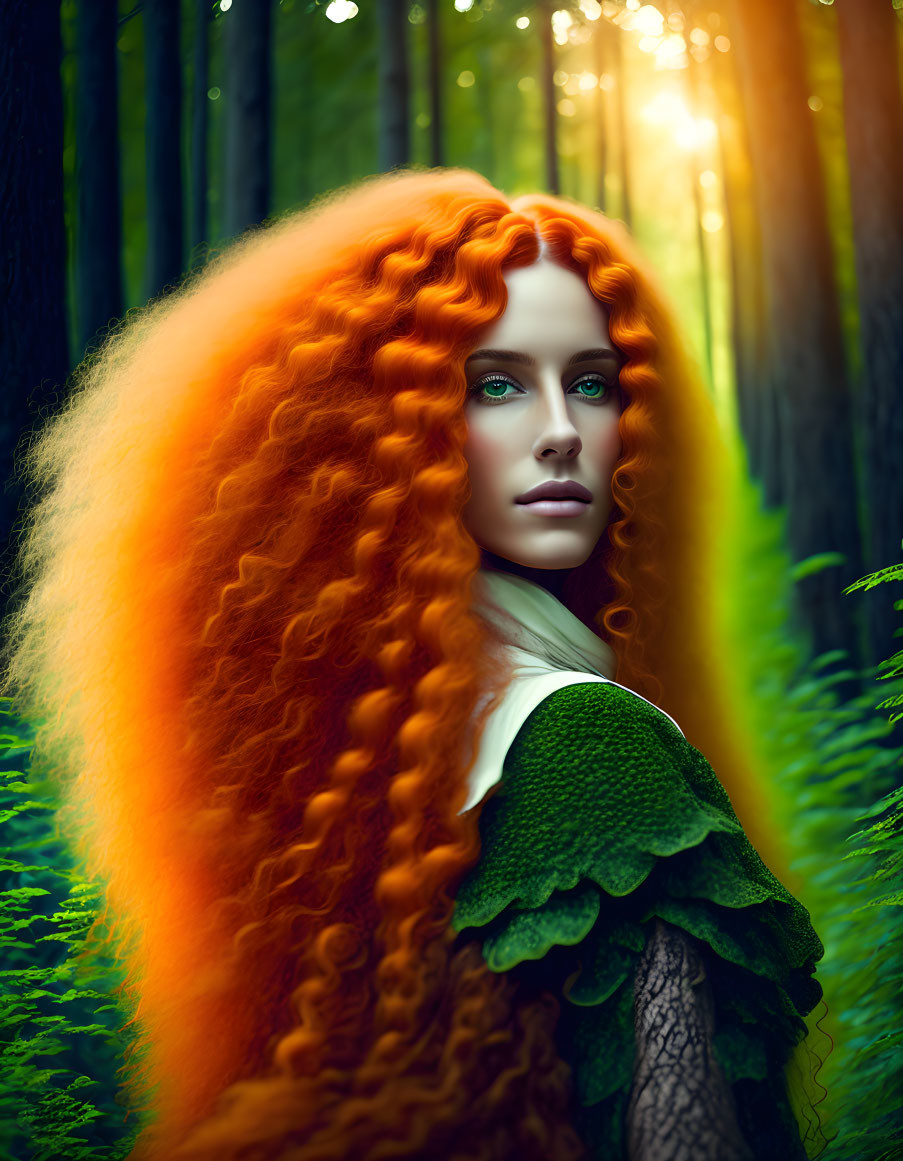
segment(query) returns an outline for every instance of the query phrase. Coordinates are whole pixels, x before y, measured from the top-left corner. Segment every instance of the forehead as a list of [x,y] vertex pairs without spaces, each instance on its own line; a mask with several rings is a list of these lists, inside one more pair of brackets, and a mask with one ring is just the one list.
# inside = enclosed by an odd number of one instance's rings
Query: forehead
[[578,349],[594,347],[611,347],[606,309],[594,297],[582,277],[572,271],[547,260],[541,260],[532,265],[509,270],[503,277],[509,294],[505,313],[479,337],[479,346],[543,353],[551,357],[559,353],[566,356]]

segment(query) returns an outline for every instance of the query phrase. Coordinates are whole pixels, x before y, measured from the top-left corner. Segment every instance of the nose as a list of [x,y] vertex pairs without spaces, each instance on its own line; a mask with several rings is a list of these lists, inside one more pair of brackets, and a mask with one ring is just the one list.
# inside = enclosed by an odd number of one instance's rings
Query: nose
[[575,457],[582,450],[582,440],[569,414],[561,385],[556,383],[551,390],[544,392],[539,427],[533,446],[533,454],[538,459],[552,458],[556,455]]

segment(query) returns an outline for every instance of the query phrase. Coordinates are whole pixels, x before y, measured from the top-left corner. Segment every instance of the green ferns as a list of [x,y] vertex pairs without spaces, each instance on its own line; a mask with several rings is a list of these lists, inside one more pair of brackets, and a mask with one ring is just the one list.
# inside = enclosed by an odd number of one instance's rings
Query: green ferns
[[[744,658],[743,671],[754,675],[749,694],[757,745],[779,803],[779,820],[793,859],[794,891],[809,910],[827,951],[816,975],[823,987],[829,1014],[818,1023],[836,1042],[815,1082],[828,1090],[816,1111],[829,1142],[818,1161],[896,1161],[903,1156],[903,1116],[898,1095],[903,1089],[903,1034],[901,1016],[903,989],[903,934],[897,909],[903,900],[903,792],[900,788],[903,741],[892,725],[903,713],[888,716],[885,710],[903,705],[903,650],[881,665],[879,679],[888,681],[887,696],[879,703],[873,675],[837,670],[842,654],[826,654],[806,664],[806,645],[787,627],[787,577],[795,577],[783,549],[783,513],[762,511],[755,486],[748,483],[734,563],[731,642]],[[903,578],[902,563],[856,582],[847,592]],[[864,692],[844,700],[838,691],[855,688],[860,678]]]
[[[116,1002],[117,975],[112,964],[96,959],[87,964],[80,960],[89,928],[98,910],[99,887],[84,881],[70,866],[64,842],[54,834],[55,798],[50,784],[30,784],[18,769],[0,772],[0,888],[0,947],[0,1158],[4,1161],[113,1161],[128,1153],[135,1134],[116,1098],[116,1075],[128,1038],[120,1031],[126,1018]],[[0,752],[4,765],[28,752],[32,743],[15,731],[22,728],[9,709],[0,708],[7,729],[0,737]]]

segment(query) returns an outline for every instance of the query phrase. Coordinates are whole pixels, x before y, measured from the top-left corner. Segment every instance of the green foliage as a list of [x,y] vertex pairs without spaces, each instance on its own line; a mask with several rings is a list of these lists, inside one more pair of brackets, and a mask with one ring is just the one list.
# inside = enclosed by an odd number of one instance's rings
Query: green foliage
[[[903,562],[886,568],[862,578],[847,589],[848,593],[860,589],[867,591],[882,583],[897,581],[903,582]],[[891,657],[883,661],[879,667],[886,671],[879,676],[879,680],[886,680],[903,677],[903,650],[899,650]],[[903,693],[892,693],[879,703],[879,708],[892,708],[903,705]],[[903,718],[903,711],[891,715],[890,722],[895,722]],[[903,608],[903,600],[898,600],[893,603],[897,609]]]
[[[783,822],[802,896],[827,950],[818,971],[829,1012],[821,1022],[836,1044],[816,1079],[829,1093],[816,1110],[830,1143],[818,1161],[886,1161],[900,1156],[903,1126],[897,1093],[903,1090],[903,1063],[900,998],[903,993],[903,952],[897,908],[903,902],[900,774],[903,746],[891,723],[881,709],[903,703],[903,652],[883,665],[890,695],[877,706],[873,675],[835,671],[842,654],[828,654],[807,663],[803,644],[788,627],[786,617],[789,563],[782,550],[783,514],[760,512],[758,497],[750,486],[737,553],[735,638],[746,659],[745,668],[755,675],[752,697],[754,723],[763,757],[783,801]],[[903,566],[896,566],[856,583],[847,592],[903,577]],[[837,690],[850,688],[850,678],[861,678],[865,691],[844,701]]]
[[[0,974],[0,1156],[6,1161],[112,1161],[128,1153],[135,1133],[126,1124],[126,1111],[115,1101],[116,1073],[127,1040],[120,1031],[124,1016],[114,997],[119,978],[112,964],[97,957],[82,964],[86,936],[99,907],[98,885],[87,882],[70,866],[64,843],[54,835],[53,824],[56,801],[50,784],[30,782],[21,770],[0,770],[0,947],[3,953]],[[2,708],[6,729],[0,737],[0,755],[5,762],[25,756],[32,747],[9,709]]]

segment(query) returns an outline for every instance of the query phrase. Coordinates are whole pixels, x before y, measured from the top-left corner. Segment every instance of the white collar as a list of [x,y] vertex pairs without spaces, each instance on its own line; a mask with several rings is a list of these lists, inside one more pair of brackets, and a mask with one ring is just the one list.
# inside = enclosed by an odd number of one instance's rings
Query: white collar
[[[503,642],[499,647],[511,669],[512,678],[487,718],[476,755],[468,772],[468,796],[460,814],[478,804],[492,786],[501,780],[503,765],[509,748],[527,717],[550,694],[571,684],[613,683],[616,661],[613,650],[547,590],[533,582],[516,575],[482,568],[474,581],[474,611],[498,630]],[[477,701],[474,718],[493,696],[491,690]],[[682,734],[672,717],[665,715]]]
[[474,584],[475,610],[498,629],[506,643],[503,647],[517,669],[522,666],[547,670],[569,671],[576,670],[610,679],[615,675],[616,661],[613,650],[545,588],[520,576],[495,570],[480,569]]

